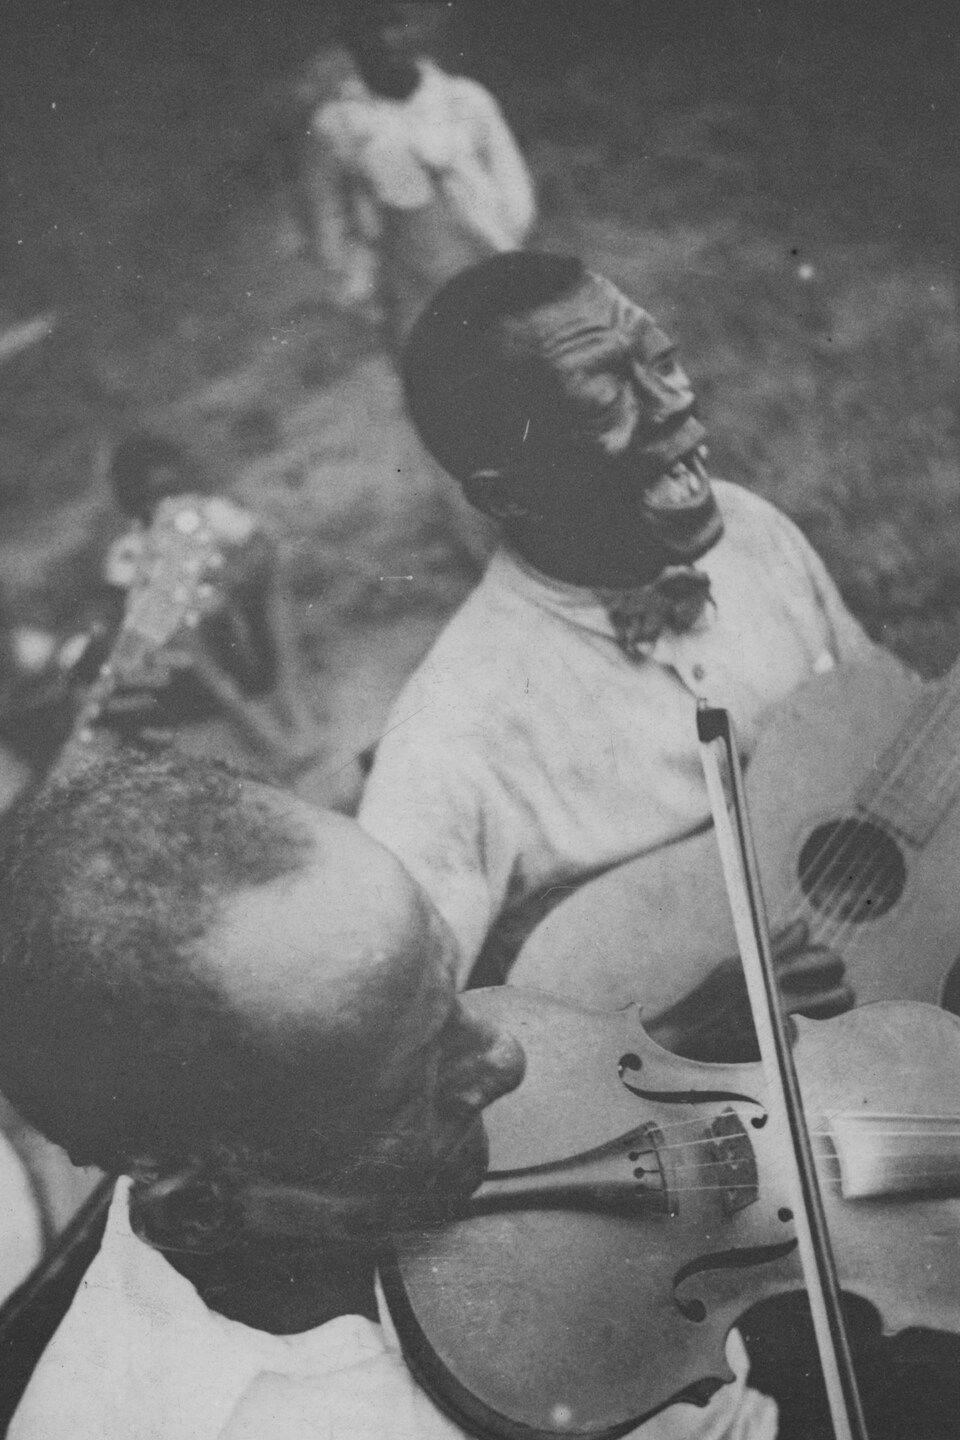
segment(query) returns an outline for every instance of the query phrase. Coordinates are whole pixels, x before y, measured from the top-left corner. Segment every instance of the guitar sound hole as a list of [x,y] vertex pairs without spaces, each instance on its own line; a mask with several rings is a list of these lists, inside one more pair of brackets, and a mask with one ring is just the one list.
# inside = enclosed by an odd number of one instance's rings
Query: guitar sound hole
[[819,911],[849,921],[860,922],[878,918],[890,910],[902,895],[906,880],[905,862],[896,841],[878,825],[868,821],[848,818],[819,825],[807,839],[800,853],[799,880],[805,897]]

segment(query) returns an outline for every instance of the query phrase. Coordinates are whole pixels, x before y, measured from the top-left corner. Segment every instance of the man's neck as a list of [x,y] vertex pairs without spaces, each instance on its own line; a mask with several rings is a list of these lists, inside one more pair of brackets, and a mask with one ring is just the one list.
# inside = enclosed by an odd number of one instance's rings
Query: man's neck
[[273,1334],[291,1334],[313,1329],[341,1315],[358,1314],[373,1320],[378,1319],[374,1287],[375,1263],[370,1253],[326,1250],[311,1242],[241,1237],[235,1244],[206,1256],[166,1251],[166,1259],[195,1287],[206,1306],[227,1318]]
[[405,64],[384,66],[358,58],[357,64],[361,79],[371,93],[378,98],[400,102],[410,99],[420,88],[423,78],[423,72],[420,62],[412,61]]
[[695,565],[718,544],[724,534],[722,519],[717,511],[717,522],[703,542],[692,546],[662,544],[655,538],[648,541],[634,527],[593,522],[588,517],[569,530],[517,522],[501,522],[503,536],[506,542],[527,564],[550,580],[591,590],[636,590],[650,585],[668,570]]
[[621,548],[616,542],[575,546],[544,532],[531,531],[519,536],[515,534],[506,536],[508,543],[527,564],[549,580],[586,589],[633,589],[652,583],[670,562],[665,557],[649,555],[636,549],[629,553],[619,554]]

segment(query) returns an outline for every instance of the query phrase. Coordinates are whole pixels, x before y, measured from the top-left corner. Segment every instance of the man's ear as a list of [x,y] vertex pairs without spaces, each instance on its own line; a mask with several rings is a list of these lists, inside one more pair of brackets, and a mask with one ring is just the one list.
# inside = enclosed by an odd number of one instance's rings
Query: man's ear
[[196,1253],[207,1253],[225,1248],[234,1242],[242,1232],[243,1222],[239,1188],[235,1179],[197,1165],[192,1165],[174,1174],[135,1176],[131,1196],[130,1223],[135,1232],[155,1248]]
[[517,496],[509,472],[491,468],[472,472],[463,482],[463,489],[467,499],[474,507],[494,520],[502,522],[512,522],[530,518],[531,511]]

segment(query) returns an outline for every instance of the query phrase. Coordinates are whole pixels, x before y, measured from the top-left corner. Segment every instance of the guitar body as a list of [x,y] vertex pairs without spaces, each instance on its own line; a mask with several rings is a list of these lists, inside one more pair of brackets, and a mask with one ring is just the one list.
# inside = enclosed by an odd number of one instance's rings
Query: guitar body
[[[949,976],[960,953],[960,804],[949,804],[921,844],[883,822],[864,824],[856,802],[882,757],[904,731],[921,691],[916,682],[889,656],[868,667],[839,669],[802,687],[779,709],[762,735],[748,769],[746,786],[768,916],[774,930],[799,914],[809,921],[812,939],[832,946],[842,956],[858,1003],[899,997],[958,1007]],[[592,1005],[607,1006],[647,1000],[646,1022],[690,992],[720,960],[737,950],[715,838],[711,829],[625,864],[588,883],[550,913],[527,940],[510,975],[511,983],[550,991]],[[810,852],[832,834],[838,863],[819,887],[809,874]],[[959,725],[953,767],[960,767]],[[861,828],[847,836],[845,821]]]

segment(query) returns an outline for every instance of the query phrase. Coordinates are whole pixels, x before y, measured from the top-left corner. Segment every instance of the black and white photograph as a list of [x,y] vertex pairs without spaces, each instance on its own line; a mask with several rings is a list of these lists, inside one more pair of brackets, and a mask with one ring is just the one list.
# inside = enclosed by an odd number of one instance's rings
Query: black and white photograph
[[0,1440],[960,1440],[960,10],[946,0],[189,0],[4,0],[0,7]]

